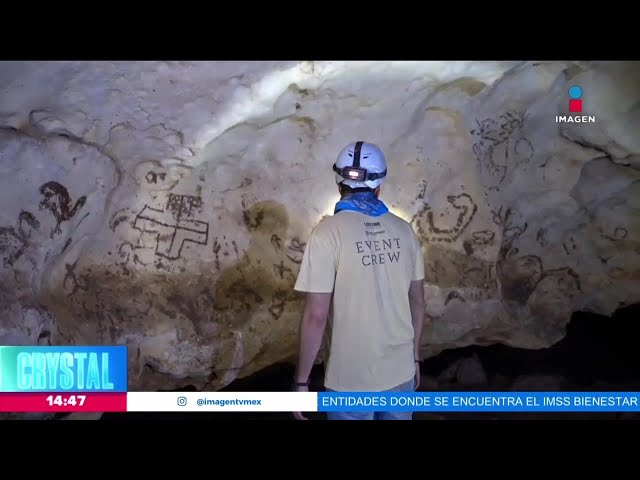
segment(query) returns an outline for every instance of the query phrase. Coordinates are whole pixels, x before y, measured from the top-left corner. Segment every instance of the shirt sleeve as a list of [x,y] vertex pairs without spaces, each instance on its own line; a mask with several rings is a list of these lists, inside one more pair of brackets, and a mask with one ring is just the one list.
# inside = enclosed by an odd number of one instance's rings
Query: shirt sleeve
[[417,236],[414,232],[413,238],[414,238],[415,259],[414,263],[412,281],[425,280],[425,275],[424,258],[421,243]]
[[329,293],[333,292],[335,281],[337,262],[337,247],[330,232],[325,228],[319,228],[319,225],[312,232],[305,249],[294,289],[301,292],[320,293]]

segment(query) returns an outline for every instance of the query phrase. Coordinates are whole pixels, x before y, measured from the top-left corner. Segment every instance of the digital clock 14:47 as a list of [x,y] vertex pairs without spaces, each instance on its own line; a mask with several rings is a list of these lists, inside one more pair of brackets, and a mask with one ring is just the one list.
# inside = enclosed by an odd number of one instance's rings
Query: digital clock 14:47
[[60,406],[64,407],[69,406],[77,406],[82,407],[84,404],[86,399],[86,395],[50,395],[46,397],[47,404],[51,407],[56,406]]

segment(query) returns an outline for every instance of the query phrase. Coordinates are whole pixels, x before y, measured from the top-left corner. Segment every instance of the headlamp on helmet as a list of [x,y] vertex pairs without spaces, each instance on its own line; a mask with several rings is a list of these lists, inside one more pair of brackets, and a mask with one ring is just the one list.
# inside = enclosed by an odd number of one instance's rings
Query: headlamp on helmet
[[344,147],[339,154],[333,166],[333,171],[336,173],[335,178],[337,184],[349,186],[351,188],[364,188],[375,189],[380,185],[387,174],[387,167],[384,154],[380,148],[374,144],[362,141],[356,141]]
[[369,173],[366,169],[358,167],[350,166],[339,168],[334,164],[333,167],[334,172],[338,173],[342,177],[349,180],[360,181],[366,181],[375,180],[386,177],[386,171],[378,173],[373,172]]

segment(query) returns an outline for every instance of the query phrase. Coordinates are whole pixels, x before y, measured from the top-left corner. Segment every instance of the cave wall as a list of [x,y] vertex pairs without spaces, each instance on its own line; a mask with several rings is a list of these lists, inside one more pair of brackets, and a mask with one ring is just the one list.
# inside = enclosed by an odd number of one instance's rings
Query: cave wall
[[[292,290],[306,239],[314,225],[331,211],[338,198],[331,166],[341,147],[358,138],[379,144],[388,155],[389,175],[381,195],[392,210],[411,222],[424,245],[427,277],[423,357],[464,345],[498,343],[527,348],[546,347],[561,339],[572,312],[582,309],[608,315],[620,306],[638,301],[639,239],[640,63],[626,62],[2,62],[0,82],[0,344],[128,344],[131,390],[178,388],[187,384],[215,390],[271,364],[294,358],[303,299]],[[567,90],[573,83],[582,86],[584,115],[595,116],[595,123],[556,123],[556,115],[569,115]]]

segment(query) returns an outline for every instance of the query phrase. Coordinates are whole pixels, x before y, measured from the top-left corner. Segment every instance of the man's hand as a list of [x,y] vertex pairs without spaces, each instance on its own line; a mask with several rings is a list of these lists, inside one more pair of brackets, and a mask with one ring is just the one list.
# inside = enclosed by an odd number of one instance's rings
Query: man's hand
[[414,390],[417,391],[420,385],[421,376],[420,373],[420,364],[419,362],[415,362],[415,377],[414,381],[415,385],[414,386]]
[[[307,420],[309,419],[304,416],[303,416],[301,412],[293,412],[293,415],[296,420]],[[299,387],[295,387],[294,391],[297,392],[308,392],[309,390],[308,386],[297,386]]]

